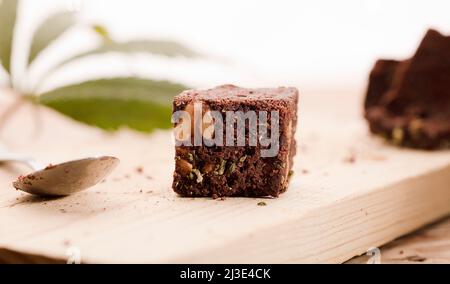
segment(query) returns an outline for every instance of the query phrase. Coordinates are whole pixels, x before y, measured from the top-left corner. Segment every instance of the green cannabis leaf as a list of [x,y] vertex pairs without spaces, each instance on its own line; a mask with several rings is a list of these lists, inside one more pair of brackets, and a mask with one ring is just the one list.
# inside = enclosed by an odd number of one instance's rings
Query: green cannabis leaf
[[[171,126],[170,118],[172,97],[188,87],[176,83],[138,78],[116,78],[92,80],[58,88],[42,94],[38,94],[36,86],[26,86],[30,80],[22,78],[15,78],[11,73],[11,63],[16,56],[22,56],[14,53],[12,48],[19,0],[0,0],[0,56],[1,64],[7,72],[11,82],[18,82],[22,84],[10,84],[9,88],[14,88],[16,93],[22,93],[21,99],[12,107],[0,115],[0,129],[6,119],[15,113],[15,108],[19,107],[23,101],[29,99],[35,102],[55,109],[79,121],[110,130],[114,130],[124,126],[143,131],[151,131],[155,128],[167,128]],[[147,39],[143,40],[131,40],[123,42],[114,41],[107,28],[101,25],[94,25],[89,28],[101,37],[101,44],[96,48],[70,56],[57,64],[41,79],[40,84],[49,75],[68,63],[84,57],[99,55],[111,52],[126,54],[137,53],[150,53],[170,57],[179,56],[192,57],[199,56],[195,52],[177,42]],[[30,44],[30,50],[26,63],[25,70],[36,63],[35,59],[44,55],[44,51],[58,38],[76,24],[76,14],[72,12],[59,12],[48,17],[37,29]],[[27,76],[30,72],[24,72]]]
[[55,66],[46,74],[42,78],[43,80],[47,78],[55,72],[67,64],[85,57],[104,54],[113,52],[125,54],[140,53],[150,53],[170,57],[180,56],[189,57],[195,57],[200,55],[187,47],[177,42],[160,40],[133,40],[122,42],[118,42],[111,39],[109,32],[103,25],[94,25],[91,29],[102,38],[102,44],[98,47],[72,56],[60,62]]
[[64,87],[45,93],[40,96],[40,102],[61,112],[77,120],[109,130],[115,130],[123,126],[127,126],[140,131],[150,131],[156,128],[167,128],[171,126],[170,116],[172,107],[171,104],[173,96],[186,88],[185,86],[165,81],[158,81],[136,78],[113,78],[111,79],[103,79],[90,81]]
[[11,56],[13,41],[13,37],[16,20],[16,14],[17,10],[18,2],[17,0],[0,0],[0,60],[2,65],[7,73],[11,74]]
[[198,54],[182,44],[176,42],[165,40],[134,40],[122,42],[117,42],[112,39],[108,30],[104,26],[96,24],[92,27],[93,31],[102,37],[103,43],[101,46],[93,50],[83,53],[87,55],[98,54],[109,52],[117,52],[132,53],[136,52],[149,53],[172,57],[176,56],[193,57],[198,56]]
[[102,54],[110,52],[129,53],[150,53],[172,57],[177,56],[194,57],[196,54],[182,45],[175,42],[168,41],[154,40],[133,40],[125,42],[104,42],[102,46],[86,52],[77,55],[62,62],[62,64],[65,64],[76,59],[87,56]]
[[38,55],[43,50],[72,26],[76,23],[75,13],[71,12],[61,12],[53,15],[47,18],[39,27],[35,33],[32,42],[31,46],[28,60],[28,64],[31,64]]

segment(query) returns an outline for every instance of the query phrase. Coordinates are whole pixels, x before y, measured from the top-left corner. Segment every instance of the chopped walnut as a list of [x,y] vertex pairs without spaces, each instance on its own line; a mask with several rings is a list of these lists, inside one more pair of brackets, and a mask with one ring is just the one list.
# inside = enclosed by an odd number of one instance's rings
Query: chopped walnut
[[177,159],[176,162],[176,168],[177,172],[181,174],[182,176],[186,176],[190,174],[193,168],[192,164],[187,161],[183,159]]

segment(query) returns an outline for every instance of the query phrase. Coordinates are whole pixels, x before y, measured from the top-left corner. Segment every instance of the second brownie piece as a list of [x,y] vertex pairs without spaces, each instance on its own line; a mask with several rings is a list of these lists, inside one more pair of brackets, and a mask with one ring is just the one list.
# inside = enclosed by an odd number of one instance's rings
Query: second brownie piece
[[[207,90],[188,90],[175,97],[173,106],[174,114],[180,113],[184,115],[173,117],[177,143],[175,157],[175,168],[172,186],[175,192],[182,196],[202,197],[249,196],[277,196],[287,189],[289,179],[292,172],[293,158],[296,152],[295,134],[297,122],[297,114],[298,92],[296,88],[246,89],[230,85],[225,85]],[[216,128],[216,123],[221,123],[222,129]],[[203,117],[200,122],[197,117]],[[201,139],[197,140],[200,132]]]
[[445,36],[434,30],[429,30],[426,34],[412,58],[403,61],[385,60],[379,60],[371,71],[365,103],[365,117],[368,121],[371,132],[383,136],[395,144],[408,147],[433,150],[450,148],[450,36]]

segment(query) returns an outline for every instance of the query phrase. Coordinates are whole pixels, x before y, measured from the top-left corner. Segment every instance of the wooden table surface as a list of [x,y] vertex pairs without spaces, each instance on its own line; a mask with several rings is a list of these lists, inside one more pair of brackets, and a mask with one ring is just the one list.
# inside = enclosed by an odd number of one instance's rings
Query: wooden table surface
[[[391,264],[412,264],[425,263],[450,264],[450,216],[417,231],[403,237],[397,239],[389,243],[384,246],[380,247],[380,263]],[[364,255],[350,259],[347,263],[361,264],[366,263],[370,260],[371,256]]]
[[[402,260],[395,253],[401,254],[393,245],[382,246],[397,238],[450,214],[450,151],[426,152],[395,148],[368,134],[365,123],[360,116],[360,103],[352,94],[340,97],[335,103],[324,104],[321,96],[305,96],[301,98],[298,130],[299,152],[295,159],[294,176],[288,191],[277,199],[229,198],[223,201],[200,198],[181,198],[175,195],[170,187],[173,164],[173,143],[169,131],[157,131],[149,136],[125,129],[113,134],[80,124],[45,108],[33,109],[29,104],[20,109],[1,134],[1,142],[16,151],[30,154],[41,160],[55,163],[70,159],[102,154],[114,154],[123,161],[113,174],[102,183],[89,190],[66,198],[52,199],[37,198],[11,189],[11,182],[16,176],[27,172],[27,168],[8,164],[0,167],[0,260],[36,262],[64,261],[73,250],[79,250],[83,262],[168,263],[178,262],[279,263],[299,263],[310,262],[341,263],[364,253],[369,247],[381,247],[381,256],[387,261]],[[423,245],[441,251],[446,241],[430,241],[428,246],[423,237],[411,237],[418,240],[415,247],[404,240],[393,242],[403,247],[403,256],[417,260],[425,256],[417,251]],[[36,129],[36,110],[39,111],[40,128]],[[267,206],[256,205],[263,200]]]
[[[385,264],[450,264],[450,217],[449,217],[418,230],[410,234],[388,243],[380,248],[380,263]],[[39,255],[33,255],[21,253],[5,249],[0,249],[0,264],[5,263],[65,263],[66,260],[50,258]],[[345,263],[350,264],[366,264],[370,261],[370,257],[366,255],[362,255],[353,258]]]

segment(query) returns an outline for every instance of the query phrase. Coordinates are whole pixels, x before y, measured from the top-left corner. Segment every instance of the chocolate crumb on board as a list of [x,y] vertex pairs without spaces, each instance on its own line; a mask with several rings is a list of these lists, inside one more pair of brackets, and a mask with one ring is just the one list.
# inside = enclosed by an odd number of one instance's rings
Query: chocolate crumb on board
[[267,205],[266,202],[262,201],[260,202],[258,202],[257,205],[260,206],[266,206]]
[[413,256],[409,256],[404,259],[406,260],[414,262],[423,262],[427,260],[427,258],[417,255],[411,255]]
[[[193,114],[195,103],[201,103],[202,109],[202,116],[206,116],[210,110],[220,114],[223,122],[225,122],[227,112],[238,112],[247,113],[251,110],[258,115],[261,110],[270,114],[274,111],[278,111],[279,117],[279,148],[276,155],[272,157],[264,157],[260,151],[269,147],[262,146],[259,140],[255,146],[247,144],[250,138],[249,131],[249,123],[245,122],[245,146],[205,146],[189,146],[183,145],[175,147],[175,168],[172,189],[181,196],[192,197],[211,197],[215,199],[221,197],[257,197],[268,196],[277,197],[287,189],[293,164],[293,158],[296,152],[295,134],[297,122],[298,89],[284,87],[269,89],[247,89],[229,85],[225,85],[207,90],[188,90],[174,97],[173,112],[184,111],[189,114],[191,123],[196,119]],[[186,135],[183,131],[183,121],[174,123],[176,137],[182,136],[182,140],[194,140],[194,130]],[[209,135],[213,140],[215,128],[213,124],[212,133],[206,131],[213,123],[206,126],[204,120],[201,129],[203,135]],[[272,128],[271,119],[268,118],[265,124],[269,134]],[[234,131],[237,123],[233,123]],[[226,135],[224,126],[224,140]]]
[[347,163],[348,163],[352,164],[356,162],[356,156],[353,154],[351,154],[344,158],[344,162]]
[[51,164],[49,164],[43,169],[46,170],[52,169],[58,166],[56,165],[54,165],[50,163]]
[[289,170],[288,175],[289,180],[294,174],[294,171],[293,170]]
[[425,149],[450,148],[450,36],[444,36],[434,30],[429,30],[426,34],[412,58],[403,61],[389,60],[378,60],[370,73],[369,83],[364,105],[365,111],[365,117],[369,124],[370,132],[384,137],[394,145]]
[[144,170],[142,166],[139,166],[136,168],[136,172],[140,174],[141,174],[145,171]]

